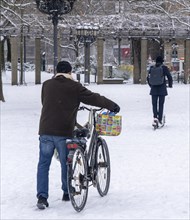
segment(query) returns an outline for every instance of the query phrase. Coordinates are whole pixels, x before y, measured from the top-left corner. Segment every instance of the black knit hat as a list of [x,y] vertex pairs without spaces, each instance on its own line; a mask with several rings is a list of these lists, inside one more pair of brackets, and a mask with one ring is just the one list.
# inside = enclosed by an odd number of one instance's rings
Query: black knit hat
[[57,69],[56,67],[57,73],[70,73],[72,70],[71,64],[69,62],[65,61],[60,61],[57,65]]
[[164,61],[165,60],[161,57],[163,56],[158,56],[156,59],[156,63],[163,63]]

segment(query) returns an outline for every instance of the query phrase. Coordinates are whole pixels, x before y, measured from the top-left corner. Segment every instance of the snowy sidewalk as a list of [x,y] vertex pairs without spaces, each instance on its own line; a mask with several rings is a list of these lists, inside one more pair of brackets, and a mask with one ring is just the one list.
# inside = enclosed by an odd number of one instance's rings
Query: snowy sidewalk
[[[151,126],[152,121],[151,98],[149,95],[149,87],[146,85],[134,85],[130,84],[116,85],[99,85],[91,84],[88,88],[93,91],[102,94],[116,102],[120,105],[121,109],[120,113],[123,117],[123,125],[122,134],[117,137],[105,137],[109,147],[111,159],[111,184],[109,194],[102,199],[98,194],[95,188],[90,188],[87,204],[84,210],[80,213],[75,212],[70,203],[61,202],[62,195],[60,179],[60,164],[53,158],[50,173],[50,186],[49,199],[50,207],[43,211],[37,210],[36,205],[36,173],[38,158],[38,126],[41,108],[40,98],[41,94],[41,85],[28,84],[27,86],[12,86],[8,83],[3,86],[6,102],[1,104],[1,112],[0,116],[1,126],[1,219],[87,219],[122,219],[135,220],[139,219],[154,220],[167,220],[172,219],[185,220],[189,219],[189,156],[190,152],[189,147],[189,103],[189,85],[175,84],[173,89],[168,89],[169,96],[166,99],[165,107],[166,121],[166,126],[162,129],[154,131]],[[80,120],[85,121],[87,116],[85,113],[80,113]]]

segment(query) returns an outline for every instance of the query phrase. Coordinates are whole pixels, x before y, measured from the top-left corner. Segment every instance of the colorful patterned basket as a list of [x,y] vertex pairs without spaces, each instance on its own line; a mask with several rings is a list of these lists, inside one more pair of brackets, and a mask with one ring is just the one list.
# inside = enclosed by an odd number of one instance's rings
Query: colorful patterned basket
[[98,114],[97,116],[96,127],[96,131],[97,131],[99,135],[110,136],[117,136],[121,133],[122,121],[122,116],[116,115],[113,116],[108,114]]

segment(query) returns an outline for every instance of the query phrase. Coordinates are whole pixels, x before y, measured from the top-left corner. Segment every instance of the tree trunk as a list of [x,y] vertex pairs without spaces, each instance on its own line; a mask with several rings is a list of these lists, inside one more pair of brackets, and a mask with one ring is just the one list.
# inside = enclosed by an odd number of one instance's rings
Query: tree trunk
[[141,62],[141,40],[139,39],[132,39],[132,45],[133,61],[134,68],[133,75],[133,83],[135,84],[139,84],[140,82],[140,72],[141,64],[140,66]]
[[7,61],[10,62],[11,62],[11,46],[10,39],[11,38],[7,37]]
[[5,39],[1,40],[3,41],[0,40],[1,44],[0,42],[1,46],[0,44],[0,52],[1,56],[0,54],[1,58],[0,57],[1,60],[1,71],[4,70],[5,70],[5,60],[4,49],[4,45]]
[[[3,67],[2,69],[3,65],[3,57],[4,53],[1,53],[0,54],[0,101],[5,102],[4,95],[3,97],[3,92],[2,77],[2,73]],[[3,41],[0,40],[0,51],[2,52],[3,50]]]
[[0,68],[1,73],[0,71],[0,101],[5,102],[4,95],[3,94],[3,90],[2,77],[2,72]]

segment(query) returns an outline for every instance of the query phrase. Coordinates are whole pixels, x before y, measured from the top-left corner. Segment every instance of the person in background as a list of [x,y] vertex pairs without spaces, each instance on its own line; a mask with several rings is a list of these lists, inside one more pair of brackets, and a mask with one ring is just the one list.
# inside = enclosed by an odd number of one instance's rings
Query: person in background
[[42,108],[39,126],[39,160],[37,170],[37,199],[38,197],[37,206],[40,209],[44,209],[49,206],[47,199],[48,199],[49,195],[48,193],[49,189],[49,170],[52,158],[54,154],[54,150],[56,149],[59,155],[59,159],[61,164],[61,175],[63,195],[62,200],[67,202],[69,199],[67,184],[67,168],[66,163],[68,152],[66,145],[66,139],[73,137],[73,131],[76,123],[77,111],[79,106],[81,102],[86,104],[108,109],[112,112],[117,113],[120,111],[120,107],[116,103],[105,97],[93,92],[89,90],[78,82],[74,81],[71,74],[72,68],[69,62],[65,61],[62,61],[57,64],[57,74],[53,78],[48,80],[43,83],[42,88],[41,96]]
[[173,80],[169,70],[168,67],[163,64],[164,60],[161,55],[156,58],[156,62],[155,67],[160,67],[162,68],[163,78],[163,83],[159,85],[152,85],[151,82],[150,78],[151,72],[154,67],[154,66],[151,67],[148,74],[147,79],[147,81],[151,89],[150,90],[150,94],[152,97],[152,103],[153,117],[153,121],[152,125],[159,124],[157,125],[162,126],[163,124],[163,112],[164,108],[165,96],[169,95],[168,94],[167,89],[166,77],[170,88],[172,88],[173,82]]

